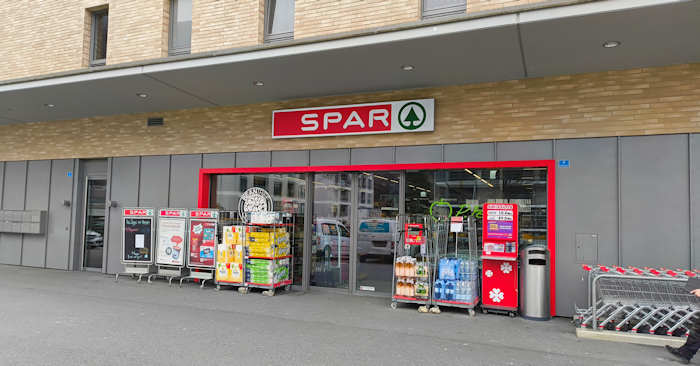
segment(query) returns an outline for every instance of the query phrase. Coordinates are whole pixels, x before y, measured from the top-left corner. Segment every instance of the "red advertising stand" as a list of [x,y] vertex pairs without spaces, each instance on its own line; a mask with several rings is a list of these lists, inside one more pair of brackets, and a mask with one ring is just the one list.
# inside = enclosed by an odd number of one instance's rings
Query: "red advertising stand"
[[488,309],[505,312],[512,316],[516,315],[518,308],[518,213],[516,204],[494,203],[485,203],[483,210],[483,228],[482,239],[483,243],[482,262],[482,307],[486,313]]
[[192,279],[201,281],[201,287],[204,287],[205,281],[214,279],[217,239],[217,230],[219,214],[219,210],[207,209],[193,209],[189,211],[187,229],[188,227],[188,239],[187,266],[190,270],[190,275],[180,279],[180,286],[185,279]]

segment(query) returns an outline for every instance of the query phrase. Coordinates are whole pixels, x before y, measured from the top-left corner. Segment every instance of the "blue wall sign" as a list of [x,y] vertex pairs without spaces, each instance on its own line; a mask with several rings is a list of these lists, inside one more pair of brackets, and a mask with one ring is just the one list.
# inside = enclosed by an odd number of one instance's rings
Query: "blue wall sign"
[[560,168],[566,168],[570,167],[570,160],[559,160],[559,162],[558,164]]
[[72,177],[72,175],[73,175],[71,171],[68,171],[67,173],[67,177]]

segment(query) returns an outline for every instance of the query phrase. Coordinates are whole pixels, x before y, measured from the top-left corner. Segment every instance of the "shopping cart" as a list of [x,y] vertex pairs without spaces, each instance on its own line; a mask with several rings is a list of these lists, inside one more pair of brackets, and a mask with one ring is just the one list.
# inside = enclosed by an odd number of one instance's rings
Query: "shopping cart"
[[436,229],[430,217],[425,215],[399,215],[396,220],[399,226],[396,232],[392,282],[392,299],[391,308],[396,309],[398,303],[410,303],[419,305],[419,312],[428,312],[432,303],[432,284],[434,280],[434,270],[433,265],[435,258],[434,250],[435,246],[433,242],[436,238]]
[[673,336],[687,336],[694,320],[700,316],[700,300],[684,288],[687,279],[698,275],[697,270],[689,271],[664,269],[608,266],[592,266],[584,265],[583,270],[588,273],[588,308],[576,309],[575,319],[579,327],[639,333],[662,334]]

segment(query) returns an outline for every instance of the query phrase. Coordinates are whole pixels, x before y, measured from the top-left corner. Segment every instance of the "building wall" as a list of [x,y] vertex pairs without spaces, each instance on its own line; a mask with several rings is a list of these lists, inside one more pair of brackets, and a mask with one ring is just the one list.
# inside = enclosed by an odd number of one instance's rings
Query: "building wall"
[[257,45],[262,43],[263,39],[264,9],[264,0],[193,0],[191,52],[193,53],[232,48]]
[[369,0],[295,0],[295,14],[294,35],[295,39],[346,32],[391,25],[418,21],[421,16],[421,1],[411,0],[397,0],[391,1]]
[[375,102],[419,98],[436,98],[435,132],[382,135],[349,136],[341,138],[343,147],[400,146],[422,144],[437,144],[662,134],[700,132],[700,64],[674,66],[478,84],[307,99],[249,105],[176,111],[159,113],[165,118],[165,126],[146,127],[146,118],[154,114],[122,115],[43,123],[24,123],[0,126],[0,160],[83,158],[136,155],[165,155],[177,153],[203,153],[336,148],[341,141],[339,137],[325,137],[275,140],[271,139],[271,112],[276,109]]
[[[700,219],[700,207],[695,196],[700,189],[696,161],[700,156],[700,134],[681,134],[502,142],[314,150],[252,152],[235,152],[212,154],[112,157],[106,164],[96,161],[71,160],[0,162],[0,204],[3,209],[49,209],[48,237],[16,234],[0,234],[0,263],[63,269],[79,269],[82,236],[66,231],[72,219],[75,225],[74,233],[80,233],[83,188],[80,186],[86,171],[106,166],[109,185],[107,198],[117,206],[109,209],[106,228],[105,272],[114,273],[123,270],[120,263],[121,237],[121,208],[133,206],[160,207],[196,207],[199,168],[224,168],[262,166],[296,166],[405,163],[413,157],[421,157],[421,162],[466,162],[549,159],[570,161],[570,167],[556,167],[556,273],[557,315],[573,314],[574,305],[584,306],[586,302],[586,283],[581,280],[581,264],[588,263],[628,266],[654,266],[672,268],[694,268],[699,265],[700,237],[695,223]],[[72,201],[72,209],[63,205],[64,200]],[[35,192],[49,192],[48,201],[45,196]]]
[[[0,65],[0,81],[87,68],[89,63],[90,23],[89,10],[101,7],[109,7],[108,50],[106,64],[111,65],[135,61],[143,61],[167,56],[168,42],[169,0],[13,0],[0,2],[0,19],[4,20],[0,25],[0,48],[3,52],[3,61]],[[295,6],[295,39],[299,39],[414,22],[421,20],[422,0],[297,0]],[[263,44],[265,0],[193,0],[191,53],[258,45]],[[467,13],[498,9],[533,3],[543,3],[551,0],[468,0]]]

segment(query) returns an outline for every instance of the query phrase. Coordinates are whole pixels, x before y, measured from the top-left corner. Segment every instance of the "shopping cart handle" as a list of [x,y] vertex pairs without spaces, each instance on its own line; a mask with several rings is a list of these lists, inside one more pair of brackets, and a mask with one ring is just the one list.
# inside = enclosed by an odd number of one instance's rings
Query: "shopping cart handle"
[[621,274],[625,274],[626,272],[623,268],[617,267],[616,270],[618,272]]
[[592,269],[589,265],[583,264],[582,267],[583,270],[587,271],[591,271]]
[[641,270],[636,268],[635,267],[633,271],[637,274],[642,275],[644,272]]
[[694,277],[697,275],[694,272],[690,271],[685,271],[684,274],[689,277]]
[[608,268],[604,266],[600,266],[599,268],[603,271],[605,272],[609,272],[609,269]]
[[653,274],[658,276],[661,273],[655,269],[652,269],[648,271]]
[[676,277],[678,274],[675,272],[671,270],[667,270],[669,271],[667,271],[665,272],[673,277]]

